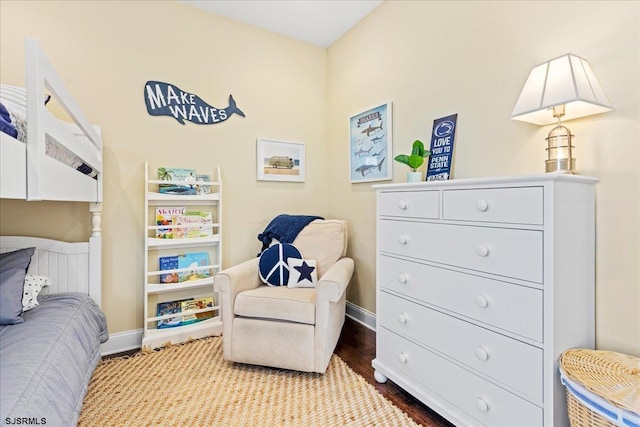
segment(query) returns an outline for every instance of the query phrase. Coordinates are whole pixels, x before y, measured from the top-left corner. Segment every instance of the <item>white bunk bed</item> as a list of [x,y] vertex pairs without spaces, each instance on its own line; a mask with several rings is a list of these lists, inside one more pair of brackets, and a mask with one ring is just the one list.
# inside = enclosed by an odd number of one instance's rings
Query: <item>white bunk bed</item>
[[[45,56],[37,40],[25,38],[27,133],[25,143],[0,131],[0,198],[33,201],[88,202],[92,231],[87,241],[70,243],[37,237],[0,236],[0,254],[20,249],[36,247],[26,273],[46,277],[52,282],[38,296],[39,306],[20,313],[21,323],[0,325],[0,419],[13,424],[23,416],[36,417],[51,425],[76,425],[91,375],[101,357],[99,345],[108,339],[107,323],[101,305],[102,252],[101,248],[102,164],[102,143],[98,128],[90,124]],[[55,144],[91,169],[93,176],[89,176],[47,154],[47,144]],[[46,88],[74,122],[61,121],[48,111],[43,101]]]
[[[4,133],[0,133],[0,198],[31,200],[79,201],[99,203],[102,199],[102,142],[98,131],[88,121],[45,56],[37,40],[30,38],[25,38],[27,110],[27,141],[23,142]],[[74,155],[94,170],[97,175],[95,179],[78,171],[64,163],[46,154],[48,144],[55,144],[58,148]],[[67,123],[57,118],[48,110],[43,101],[46,89],[55,98],[75,123]]]
[[[91,215],[91,236],[87,242],[72,244],[47,240],[23,240],[32,246],[42,247],[44,253],[64,247],[61,253],[69,254],[83,252],[87,257],[86,267],[88,274],[86,284],[78,284],[79,288],[61,288],[85,293],[91,296],[97,304],[101,305],[101,223],[103,168],[100,129],[90,123],[45,55],[38,41],[29,37],[25,37],[25,85],[26,89],[27,131],[26,143],[0,131],[0,199],[21,199],[29,201],[65,201],[88,202]],[[60,150],[66,151],[69,157],[73,157],[91,168],[94,176],[87,175],[47,154],[47,144],[54,144]],[[45,88],[67,113],[74,123],[69,123],[56,118],[47,108],[44,102]],[[2,248],[6,241],[11,247],[18,248],[19,237],[3,238]]]

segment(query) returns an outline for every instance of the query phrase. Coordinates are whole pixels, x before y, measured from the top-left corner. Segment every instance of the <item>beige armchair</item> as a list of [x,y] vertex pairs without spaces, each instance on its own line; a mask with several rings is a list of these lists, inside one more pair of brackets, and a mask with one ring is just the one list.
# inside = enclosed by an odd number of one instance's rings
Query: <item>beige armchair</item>
[[305,259],[317,261],[318,283],[315,288],[289,288],[285,286],[275,287],[264,285],[259,278],[259,257],[216,273],[214,289],[219,293],[223,326],[223,346],[224,358],[230,361],[302,371],[324,373],[337,343],[345,319],[345,292],[354,270],[354,261],[346,256],[348,234],[346,220],[315,220],[306,226],[298,235],[293,243],[300,251]]

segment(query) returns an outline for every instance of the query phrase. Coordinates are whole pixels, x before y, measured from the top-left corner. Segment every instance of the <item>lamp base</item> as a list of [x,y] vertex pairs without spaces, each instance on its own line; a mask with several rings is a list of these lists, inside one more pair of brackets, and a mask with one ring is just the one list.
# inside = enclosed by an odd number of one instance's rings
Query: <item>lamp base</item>
[[568,159],[554,159],[545,161],[545,172],[550,173],[550,172],[557,173],[562,173],[575,174],[575,159]]

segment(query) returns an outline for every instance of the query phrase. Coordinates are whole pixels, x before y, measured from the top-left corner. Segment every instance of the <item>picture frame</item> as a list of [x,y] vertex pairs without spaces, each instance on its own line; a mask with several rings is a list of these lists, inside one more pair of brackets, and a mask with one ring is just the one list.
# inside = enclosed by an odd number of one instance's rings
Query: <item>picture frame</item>
[[256,174],[258,181],[305,182],[305,147],[304,143],[264,139],[257,139]]
[[392,103],[389,101],[368,109],[349,117],[349,168],[350,182],[355,183],[392,180],[392,163],[393,158],[392,147]]

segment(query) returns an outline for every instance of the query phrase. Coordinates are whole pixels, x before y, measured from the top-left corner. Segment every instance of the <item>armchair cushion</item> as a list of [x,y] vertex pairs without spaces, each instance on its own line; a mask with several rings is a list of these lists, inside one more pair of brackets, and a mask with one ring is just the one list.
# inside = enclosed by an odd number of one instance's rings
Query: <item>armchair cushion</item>
[[346,255],[348,234],[346,221],[342,220],[315,220],[306,226],[298,235],[293,243],[300,251],[305,259],[316,260],[318,278],[320,279],[338,260]]
[[313,288],[302,288],[290,289],[286,286],[280,287],[261,286],[255,289],[242,292],[237,295],[234,307],[234,314],[237,316],[294,322],[315,325],[315,320],[316,290]]

